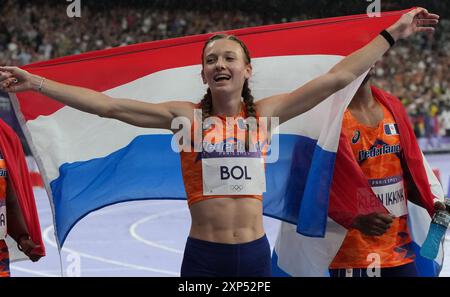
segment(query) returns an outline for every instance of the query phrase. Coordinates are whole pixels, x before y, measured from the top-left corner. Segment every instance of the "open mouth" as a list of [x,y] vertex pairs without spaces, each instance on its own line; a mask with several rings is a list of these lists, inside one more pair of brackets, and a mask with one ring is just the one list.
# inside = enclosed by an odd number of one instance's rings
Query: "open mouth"
[[214,76],[214,80],[215,82],[226,81],[231,79],[231,76],[227,74],[218,74]]

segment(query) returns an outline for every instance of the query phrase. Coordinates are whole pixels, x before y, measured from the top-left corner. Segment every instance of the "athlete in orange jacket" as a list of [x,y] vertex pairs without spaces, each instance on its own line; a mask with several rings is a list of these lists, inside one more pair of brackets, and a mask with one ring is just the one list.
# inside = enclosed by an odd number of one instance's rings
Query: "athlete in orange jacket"
[[[398,127],[393,115],[389,110],[377,97],[377,93],[373,93],[370,84],[370,75],[369,73],[353,98],[344,115],[342,129],[349,142],[354,156],[374,192],[389,214],[375,212],[357,217],[348,232],[340,249],[330,265],[330,275],[335,277],[356,276],[367,276],[368,259],[376,255],[380,265],[380,276],[417,276],[417,271],[414,263],[415,255],[410,246],[411,240],[407,220],[408,209],[407,204],[408,183],[405,181],[402,163],[402,146],[400,140]],[[438,200],[435,204],[435,208],[446,207]]]

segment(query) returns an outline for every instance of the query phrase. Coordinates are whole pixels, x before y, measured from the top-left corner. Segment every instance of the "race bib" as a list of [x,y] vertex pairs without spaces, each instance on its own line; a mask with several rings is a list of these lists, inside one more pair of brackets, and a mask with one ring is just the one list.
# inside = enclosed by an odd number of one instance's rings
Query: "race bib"
[[5,203],[6,203],[5,199],[0,199],[0,240],[3,239],[5,239],[7,233],[6,224],[6,207]]
[[396,217],[400,217],[404,215],[408,214],[406,198],[404,188],[403,178],[400,176],[395,176],[383,179],[369,180],[373,190],[386,209],[393,215]]
[[202,160],[203,189],[203,195],[261,195],[266,189],[266,185],[264,164],[264,160],[259,154],[255,155],[246,154],[245,158],[244,156],[235,157],[237,156],[203,157]]

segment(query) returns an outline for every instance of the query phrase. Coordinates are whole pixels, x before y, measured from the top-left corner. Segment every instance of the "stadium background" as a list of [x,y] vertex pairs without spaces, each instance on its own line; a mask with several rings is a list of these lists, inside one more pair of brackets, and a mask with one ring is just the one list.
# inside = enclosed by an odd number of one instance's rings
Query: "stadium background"
[[[277,23],[364,13],[373,1],[355,0],[338,1],[326,0],[193,0],[189,1],[175,0],[99,0],[95,1],[81,0],[81,18],[69,18],[65,12],[70,2],[62,0],[51,0],[47,1],[1,0],[0,8],[0,65],[23,65],[39,61],[96,50],[167,38]],[[174,202],[141,201],[112,206],[88,216],[76,226],[69,237],[61,258],[65,275],[72,273],[84,275],[177,275],[181,261],[182,250],[189,225],[186,203]],[[449,192],[450,166],[450,95],[448,70],[450,66],[450,4],[446,1],[394,1],[380,0],[382,11],[402,9],[420,5],[442,16],[435,35],[419,35],[411,40],[398,42],[376,66],[374,73],[374,84],[398,96],[402,101],[410,116],[419,144],[440,176],[445,192]],[[53,244],[52,221],[48,199],[44,191],[36,188],[39,211],[49,255],[38,263],[18,263],[13,265],[13,275],[21,276],[44,275],[59,275],[59,257]],[[21,135],[20,128],[11,108],[7,94],[0,92],[0,116]],[[265,219],[265,226],[272,244],[275,238],[278,224],[275,220]],[[74,270],[75,258],[81,255],[81,271]],[[161,226],[166,226],[175,238],[167,239],[167,230],[161,230]],[[443,275],[450,275],[450,265],[445,265]],[[142,245],[136,248],[127,251],[130,245]],[[137,256],[131,261],[127,258],[131,255]],[[29,151],[24,141],[25,152]],[[148,252],[154,248],[158,252]]]

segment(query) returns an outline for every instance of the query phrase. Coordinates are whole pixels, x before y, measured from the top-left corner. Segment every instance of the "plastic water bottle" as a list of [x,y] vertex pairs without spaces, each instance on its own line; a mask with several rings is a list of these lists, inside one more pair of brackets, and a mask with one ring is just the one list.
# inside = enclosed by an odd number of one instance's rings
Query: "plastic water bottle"
[[[450,221],[450,213],[445,210],[438,210],[435,214],[430,225],[429,231],[426,239],[420,251],[421,256],[432,260],[436,258],[438,253],[440,244],[442,239],[445,235],[448,226]],[[446,201],[447,210],[448,208],[448,202]]]

